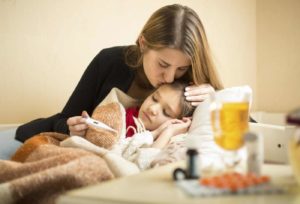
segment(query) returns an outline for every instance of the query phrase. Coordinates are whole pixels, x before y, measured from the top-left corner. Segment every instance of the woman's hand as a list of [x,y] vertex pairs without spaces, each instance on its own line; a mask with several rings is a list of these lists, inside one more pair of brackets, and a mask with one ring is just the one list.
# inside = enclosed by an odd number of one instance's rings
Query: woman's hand
[[68,118],[67,123],[67,124],[69,128],[70,136],[75,135],[80,136],[84,136],[88,127],[88,125],[86,123],[86,118],[89,116],[87,112],[85,111],[83,111],[81,116],[76,116]]
[[190,103],[194,106],[197,106],[203,101],[207,99],[211,93],[215,92],[214,88],[209,84],[203,84],[198,86],[194,85],[193,85],[186,87],[184,95],[186,96],[186,100],[192,102]]

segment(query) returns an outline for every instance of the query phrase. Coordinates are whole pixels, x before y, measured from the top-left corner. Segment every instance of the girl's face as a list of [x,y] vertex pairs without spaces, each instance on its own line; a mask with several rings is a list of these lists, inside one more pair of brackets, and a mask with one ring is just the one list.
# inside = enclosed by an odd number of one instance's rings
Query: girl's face
[[191,66],[191,62],[188,56],[181,51],[176,49],[166,48],[158,50],[149,49],[144,53],[143,60],[144,71],[146,76],[153,87],[158,87],[165,83],[171,83],[175,80],[183,76]]
[[171,119],[178,118],[181,112],[180,100],[183,96],[181,91],[172,89],[167,85],[161,85],[154,93],[147,97],[141,106],[138,117],[141,119],[144,124],[146,129],[150,131],[157,129],[158,127],[166,121]]

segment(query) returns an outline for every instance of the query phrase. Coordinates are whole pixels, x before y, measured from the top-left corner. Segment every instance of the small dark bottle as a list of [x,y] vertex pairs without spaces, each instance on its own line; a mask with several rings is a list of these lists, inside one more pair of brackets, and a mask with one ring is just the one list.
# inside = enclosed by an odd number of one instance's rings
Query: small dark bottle
[[186,156],[187,154],[186,161],[186,169],[178,168],[176,168],[173,172],[173,178],[174,180],[193,179],[199,179],[200,177],[200,163],[198,150],[199,146],[199,138],[196,136],[191,136],[186,139],[186,145],[187,149]]
[[193,149],[191,148],[187,150],[187,166],[186,173],[187,179],[198,179],[200,177],[199,172],[199,162],[198,153],[197,149]]

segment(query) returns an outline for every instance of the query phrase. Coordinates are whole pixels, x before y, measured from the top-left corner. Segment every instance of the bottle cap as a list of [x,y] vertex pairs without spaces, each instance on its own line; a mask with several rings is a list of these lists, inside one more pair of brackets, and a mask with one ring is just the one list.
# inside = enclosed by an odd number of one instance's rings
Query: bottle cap
[[286,119],[287,123],[291,124],[295,124],[299,126],[300,124],[300,108],[298,109],[297,109],[293,111],[292,111],[288,114]]
[[258,140],[258,136],[255,134],[251,132],[247,132],[244,137],[245,142],[254,142]]

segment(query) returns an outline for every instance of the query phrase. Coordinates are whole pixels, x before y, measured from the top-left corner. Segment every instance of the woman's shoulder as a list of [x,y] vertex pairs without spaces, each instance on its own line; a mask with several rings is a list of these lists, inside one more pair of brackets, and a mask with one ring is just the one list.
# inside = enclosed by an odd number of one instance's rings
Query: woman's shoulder
[[124,67],[128,69],[130,69],[129,68],[126,63],[125,56],[126,48],[129,46],[114,46],[116,47],[111,47],[102,49],[93,59],[91,63],[92,66],[89,67],[93,67],[98,70],[105,70],[105,67],[107,67],[106,71],[107,70],[109,70],[113,68],[123,69]]
[[128,47],[129,46],[115,46],[113,47],[105,48],[100,51],[99,54],[100,55],[102,55],[106,57],[119,58],[124,58],[124,56],[125,52]]

